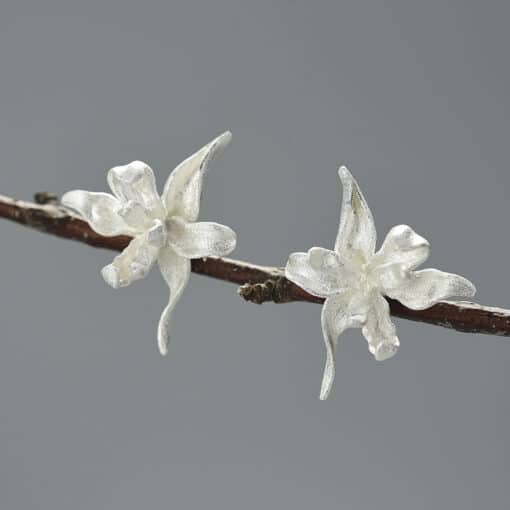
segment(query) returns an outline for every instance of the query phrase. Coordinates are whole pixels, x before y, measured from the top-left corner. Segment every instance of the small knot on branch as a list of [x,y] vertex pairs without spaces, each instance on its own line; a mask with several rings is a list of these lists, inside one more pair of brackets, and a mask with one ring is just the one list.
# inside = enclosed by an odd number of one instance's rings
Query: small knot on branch
[[284,303],[292,301],[292,297],[289,293],[290,283],[284,276],[269,279],[261,283],[247,283],[239,287],[238,294],[244,299],[249,302],[260,304],[265,302]]
[[40,205],[55,204],[55,206],[58,202],[58,196],[55,194],[49,192],[43,191],[39,192],[34,193],[34,200],[36,204]]

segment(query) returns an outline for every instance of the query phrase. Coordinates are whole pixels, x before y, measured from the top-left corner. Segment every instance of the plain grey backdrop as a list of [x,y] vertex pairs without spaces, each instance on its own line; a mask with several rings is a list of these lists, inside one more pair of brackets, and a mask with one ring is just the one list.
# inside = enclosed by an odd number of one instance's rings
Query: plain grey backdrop
[[[393,224],[408,223],[432,242],[430,265],[465,275],[477,284],[479,302],[510,307],[508,260],[510,90],[509,53],[510,4],[504,1],[292,0],[45,1],[2,1],[0,8],[0,192],[24,199],[43,189],[60,194],[74,188],[106,191],[106,170],[138,158],[154,167],[160,187],[174,165],[227,128],[233,132],[233,143],[215,163],[206,183],[201,218],[228,224],[238,232],[238,248],[232,256],[262,264],[284,265],[289,252],[334,245],[341,197],[336,168],[346,162],[360,183],[374,212],[380,239]],[[4,221],[0,223],[0,506],[1,510],[180,509],[503,509],[510,508],[510,345],[506,339],[457,333],[433,326],[396,320],[402,347],[396,357],[384,363],[374,362],[359,331],[345,333],[337,358],[337,376],[333,396],[325,403],[318,400],[324,358],[319,306],[308,304],[252,306],[239,300],[234,286],[194,275],[176,311],[172,342],[166,360],[156,352],[156,324],[168,293],[158,273],[117,292],[104,284],[98,272],[115,254],[43,235]]]

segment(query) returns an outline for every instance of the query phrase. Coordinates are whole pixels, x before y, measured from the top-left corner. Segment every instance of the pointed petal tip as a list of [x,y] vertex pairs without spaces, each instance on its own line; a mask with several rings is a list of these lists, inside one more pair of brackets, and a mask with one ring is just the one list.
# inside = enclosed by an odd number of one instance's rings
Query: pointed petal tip
[[105,282],[113,288],[117,289],[121,287],[121,284],[118,270],[117,270],[113,264],[109,264],[101,270],[101,274]]
[[213,142],[213,143],[217,145],[216,151],[217,150],[221,150],[225,148],[230,142],[232,138],[232,134],[231,132],[227,130],[218,136]]
[[352,179],[352,175],[348,169],[345,165],[341,165],[338,170],[338,174],[340,178],[342,181],[350,179]]
[[333,387],[333,383],[335,374],[334,375],[334,370],[328,373],[328,370],[326,369],[321,385],[319,397],[321,401],[327,400],[331,392]]
[[322,400],[326,400],[329,396],[332,390],[335,377],[335,367],[333,355],[333,351],[331,349],[327,349],[326,365],[324,370],[323,377],[321,384],[319,399]]

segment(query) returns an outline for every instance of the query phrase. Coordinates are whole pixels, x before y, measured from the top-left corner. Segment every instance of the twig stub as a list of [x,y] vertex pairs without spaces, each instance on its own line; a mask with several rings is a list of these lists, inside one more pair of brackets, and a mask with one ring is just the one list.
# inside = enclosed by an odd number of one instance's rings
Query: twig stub
[[297,300],[292,297],[290,290],[292,287],[292,283],[283,276],[272,278],[260,283],[247,283],[239,287],[238,294],[244,299],[249,302],[260,304],[266,302],[285,303]]

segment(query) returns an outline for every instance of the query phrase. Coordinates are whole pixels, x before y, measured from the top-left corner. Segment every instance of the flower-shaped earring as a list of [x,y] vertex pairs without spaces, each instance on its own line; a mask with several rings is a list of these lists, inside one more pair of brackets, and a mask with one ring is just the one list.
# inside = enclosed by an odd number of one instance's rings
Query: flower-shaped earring
[[199,212],[203,177],[211,161],[230,142],[231,134],[227,131],[177,166],[168,178],[160,198],[157,192],[153,170],[143,162],[135,161],[127,165],[111,168],[106,179],[114,195],[77,190],[71,191],[62,196],[62,203],[84,217],[94,231],[105,236],[128,235],[134,238],[123,252],[101,271],[106,282],[115,288],[126,286],[146,276],[153,265],[157,261],[161,272],[170,290],[170,299],[161,316],[158,328],[158,346],[162,355],[166,356],[171,314],[189,279],[191,266],[190,259],[212,256],[223,256],[232,252],[236,244],[236,236],[233,230],[226,226],[210,222],[196,222]]
[[339,335],[348,328],[360,327],[368,343],[369,350],[377,360],[384,360],[394,355],[399,347],[394,325],[390,319],[389,306],[385,296],[395,299],[409,308],[417,310],[428,308],[439,301],[452,296],[474,296],[475,286],[463,277],[433,269],[412,271],[427,259],[430,251],[429,243],[406,225],[395,226],[388,233],[379,251],[375,253],[376,239],[376,230],[371,212],[355,180],[346,167],[340,167],[339,174],[343,187],[343,196],[340,225],[334,251],[316,247],[312,248],[306,253],[294,253],[290,255],[285,270],[287,278],[311,294],[325,299],[322,311],[322,328],[326,351],[326,361],[320,395],[322,401],[327,398],[331,390],[335,374],[334,353]]

